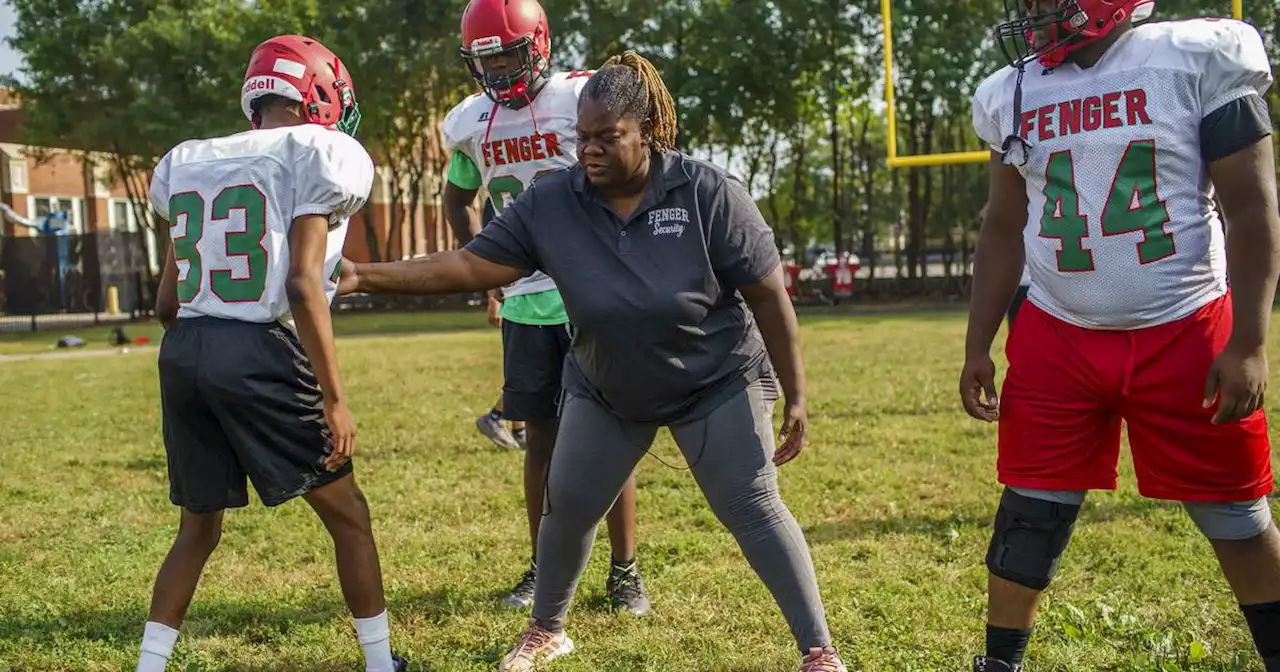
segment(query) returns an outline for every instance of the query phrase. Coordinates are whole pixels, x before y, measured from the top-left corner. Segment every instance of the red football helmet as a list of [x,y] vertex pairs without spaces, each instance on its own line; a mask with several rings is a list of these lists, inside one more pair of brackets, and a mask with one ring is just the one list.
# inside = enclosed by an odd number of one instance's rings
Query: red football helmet
[[242,90],[242,110],[255,129],[262,123],[252,108],[252,102],[263,95],[274,94],[303,104],[303,112],[308,122],[339,129],[353,136],[362,116],[355,100],[354,87],[349,72],[337,56],[319,42],[311,38],[295,35],[283,35],[266,40],[254,50],[247,69]]
[[[461,53],[472,75],[488,96],[497,103],[513,107],[524,102],[531,87],[548,72],[550,63],[550,38],[546,14],[537,0],[470,0],[462,15],[461,26],[462,44]],[[500,75],[487,73],[481,63],[481,58],[514,52],[519,64],[516,70]]]
[[[1154,8],[1155,0],[1056,0],[1052,11],[1039,11],[1037,0],[1004,0],[1009,20],[997,28],[997,39],[1011,65],[1021,67],[1036,59],[1047,69],[1061,66],[1073,51],[1103,38],[1128,19],[1143,20],[1149,17]],[[1036,40],[1036,32],[1048,33],[1048,38],[1041,41]]]

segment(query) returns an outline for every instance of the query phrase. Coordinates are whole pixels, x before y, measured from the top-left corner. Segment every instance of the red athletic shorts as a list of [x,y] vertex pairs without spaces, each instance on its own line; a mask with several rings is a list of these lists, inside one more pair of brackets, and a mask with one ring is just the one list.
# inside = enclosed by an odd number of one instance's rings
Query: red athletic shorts
[[1127,425],[1140,494],[1150,498],[1199,502],[1251,501],[1272,491],[1272,477],[1266,416],[1261,409],[1238,423],[1221,426],[1210,423],[1216,407],[1202,408],[1204,385],[1209,367],[1228,341],[1232,325],[1232,303],[1228,294],[1186,318],[1156,327],[1125,331],[1103,331],[1082,328],[1063,322],[1028,302],[1019,314],[1007,346],[1009,365],[1000,405],[998,474],[1000,482],[1011,487],[1047,490],[1116,489],[1122,419]]

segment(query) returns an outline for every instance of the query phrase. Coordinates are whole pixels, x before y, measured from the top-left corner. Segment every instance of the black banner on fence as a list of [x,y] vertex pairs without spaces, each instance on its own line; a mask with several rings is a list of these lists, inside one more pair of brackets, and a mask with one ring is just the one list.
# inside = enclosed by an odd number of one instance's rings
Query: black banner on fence
[[146,309],[147,254],[141,233],[105,231],[78,235],[23,237],[6,237],[0,244],[0,313],[11,315],[40,315],[62,313],[99,313],[106,311],[108,287],[116,287],[121,312],[128,313]]

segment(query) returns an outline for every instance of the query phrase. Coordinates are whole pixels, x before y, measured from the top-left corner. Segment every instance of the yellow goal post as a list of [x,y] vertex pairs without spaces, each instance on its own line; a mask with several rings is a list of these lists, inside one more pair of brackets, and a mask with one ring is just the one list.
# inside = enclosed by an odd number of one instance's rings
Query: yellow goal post
[[[990,154],[989,150],[982,150],[909,156],[899,156],[897,152],[897,131],[893,73],[892,0],[881,0],[881,7],[884,41],[884,57],[887,151],[887,165],[891,168],[927,167],[963,164],[985,163],[989,161]],[[1232,0],[1232,16],[1239,21],[1243,18],[1243,0]]]

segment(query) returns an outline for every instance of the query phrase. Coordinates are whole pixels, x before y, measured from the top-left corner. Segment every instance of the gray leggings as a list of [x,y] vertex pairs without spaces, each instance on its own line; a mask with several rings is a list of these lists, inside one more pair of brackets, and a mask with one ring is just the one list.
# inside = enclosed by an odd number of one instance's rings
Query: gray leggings
[[[743,390],[703,419],[670,427],[675,441],[690,464],[695,479],[717,517],[735,537],[748,562],[763,581],[781,609],[802,652],[832,644],[811,558],[801,530],[779,495],[775,468],[771,460],[774,448],[771,408],[760,383]],[[570,394],[564,404],[546,492],[549,511],[543,518],[537,545],[538,570],[533,615],[544,627],[561,628],[578,581],[589,558],[597,526],[652,443],[659,425],[622,421],[588,398]]]

